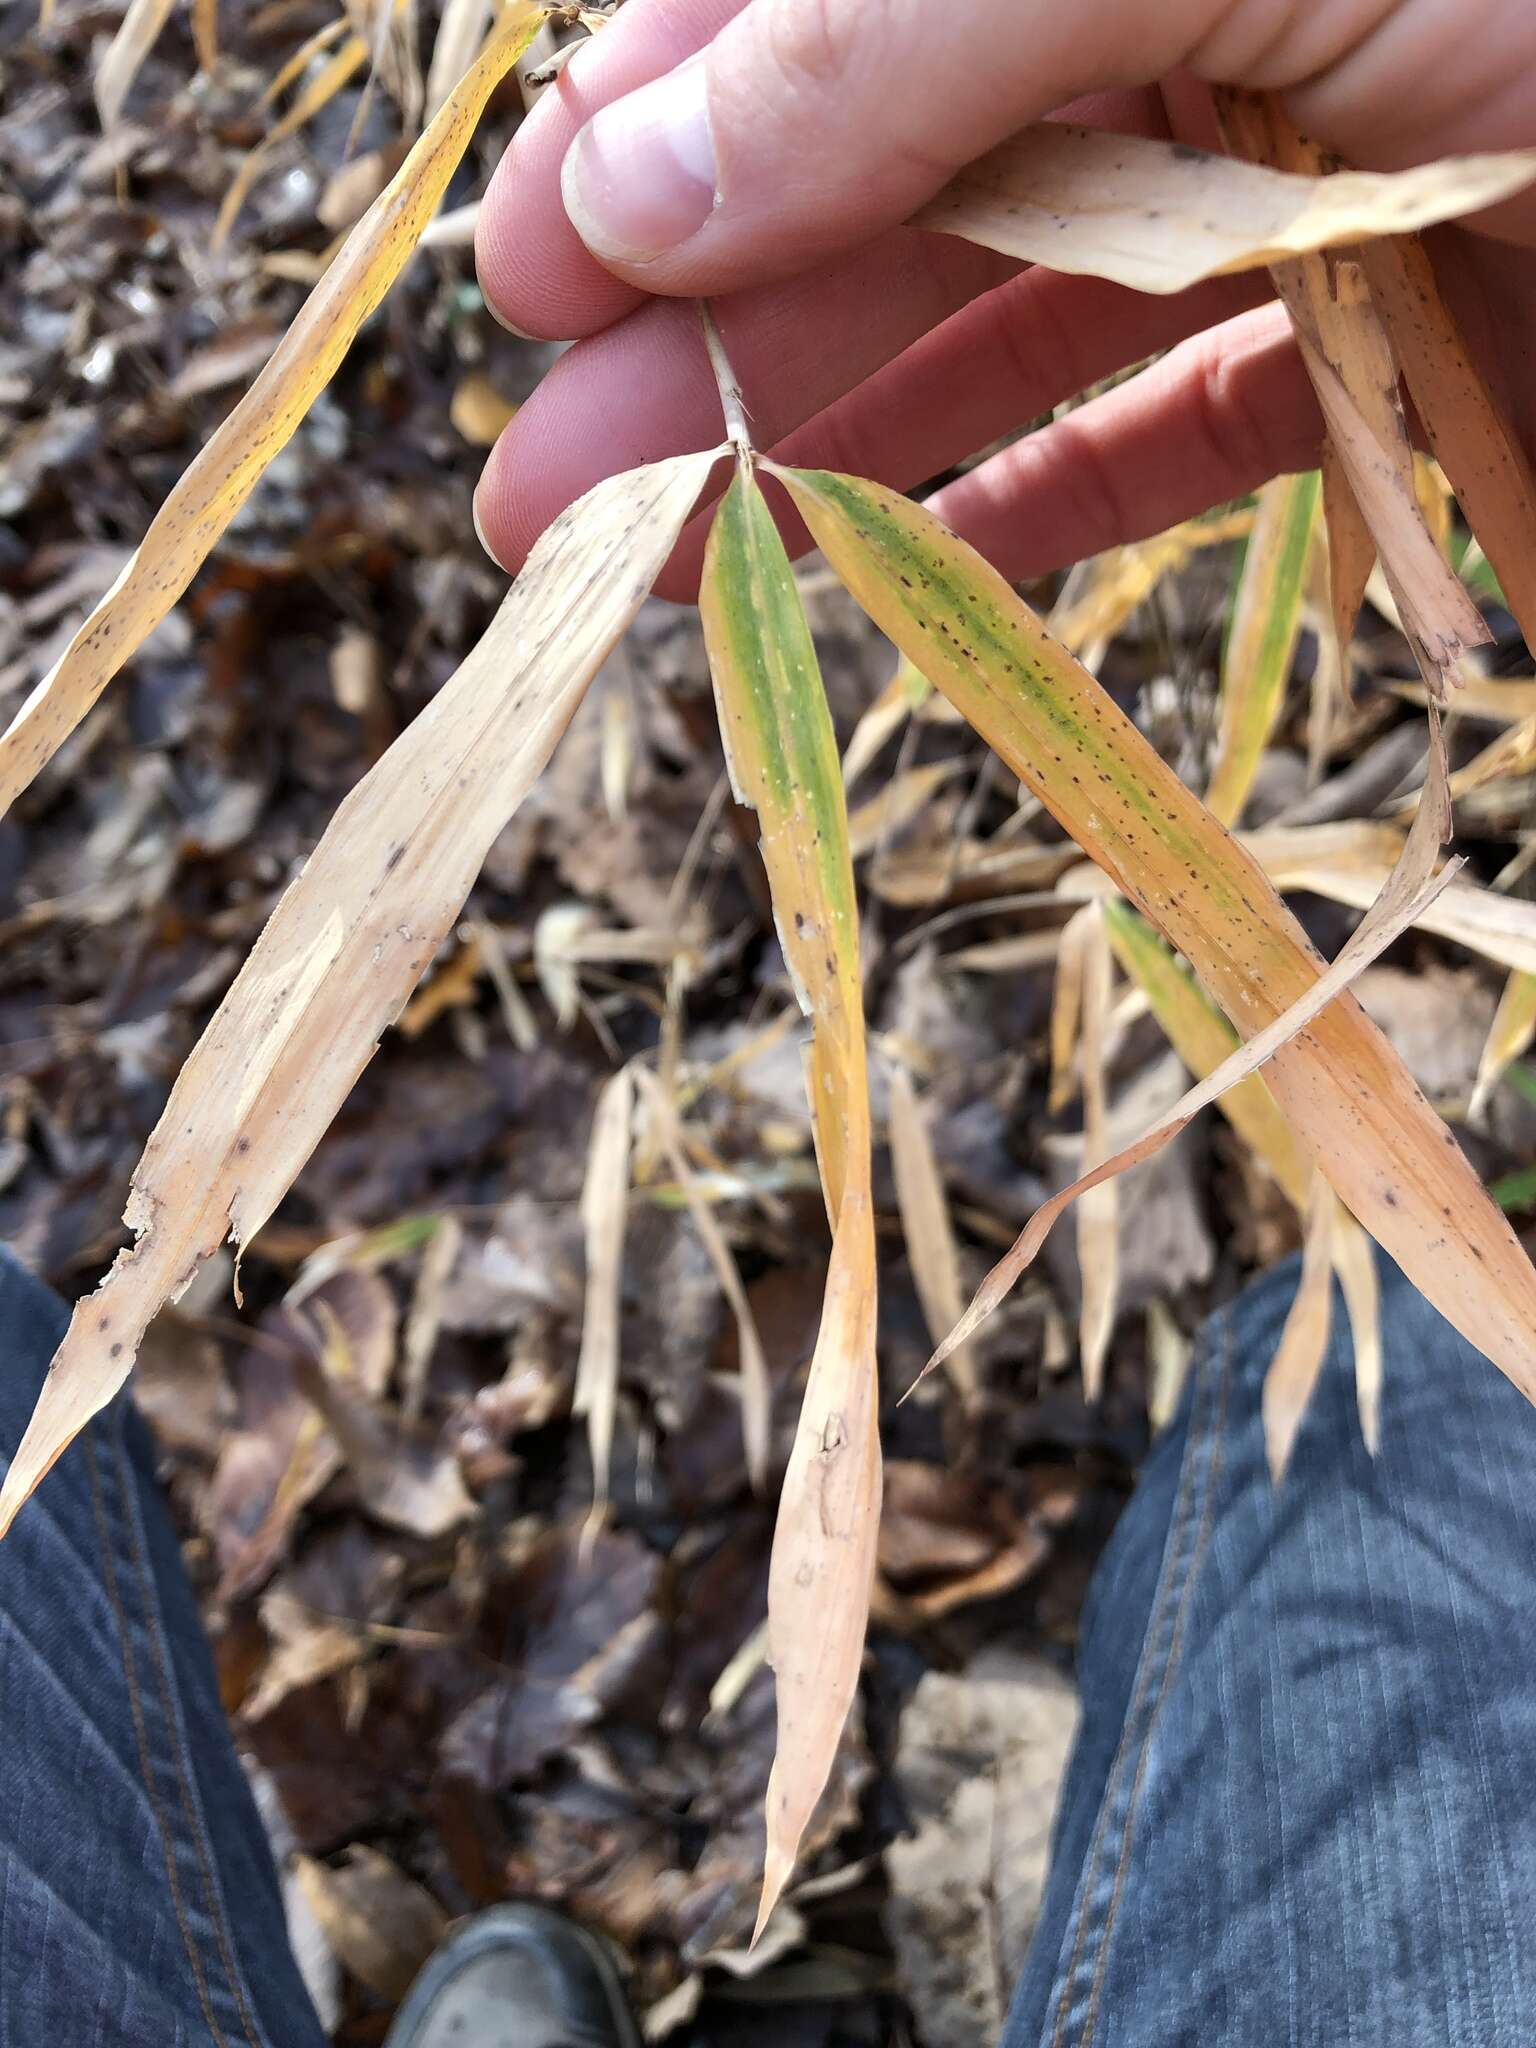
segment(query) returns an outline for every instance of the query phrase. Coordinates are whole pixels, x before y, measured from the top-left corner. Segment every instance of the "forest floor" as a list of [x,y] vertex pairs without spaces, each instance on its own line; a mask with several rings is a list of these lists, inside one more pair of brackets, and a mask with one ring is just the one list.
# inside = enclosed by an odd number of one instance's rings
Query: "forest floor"
[[[749,1959],[774,1704],[760,1643],[773,1506],[747,1482],[733,1321],[677,1183],[652,1173],[629,1206],[612,1508],[596,1529],[586,1428],[570,1412],[585,1293],[581,1193],[596,1093],[619,1064],[669,1040],[692,1155],[745,1279],[772,1373],[774,1472],[782,1469],[816,1326],[828,1246],[801,1085],[801,1029],[775,938],[752,824],[730,802],[695,616],[654,602],[600,676],[549,772],[494,848],[459,931],[242,1268],[243,1310],[221,1258],[153,1329],[135,1384],[155,1431],[240,1747],[262,1779],[337,2042],[371,2044],[441,1926],[485,1900],[534,1894],[609,1931],[653,2033],[699,2043],[989,2042],[1031,1912],[1073,1706],[1070,1676],[1083,1589],[1150,1439],[1149,1410],[1208,1309],[1298,1242],[1293,1213],[1211,1112],[1124,1187],[1120,1307],[1103,1401],[1086,1406],[1075,1364],[1076,1263],[1070,1227],[976,1345],[974,1386],[938,1375],[898,1408],[930,1349],[885,1148],[876,1158],[888,1492],[863,1696],[790,1901]],[[121,1245],[128,1178],[182,1060],[335,805],[458,664],[506,587],[473,536],[469,496],[489,439],[553,358],[487,315],[464,247],[421,252],[182,603],[0,828],[0,1232],[19,1257],[69,1297],[91,1286]],[[220,254],[211,227],[235,168],[270,125],[260,89],[330,10],[319,0],[247,8],[206,76],[178,14],[104,140],[91,74],[115,11],[76,0],[41,35],[25,6],[0,25],[0,708],[13,708],[122,564],[160,500],[281,335],[325,251],[400,159],[401,95],[354,81],[272,157]],[[1059,839],[962,726],[928,715],[900,724],[853,788],[879,1125],[892,1061],[914,1074],[970,1282],[1073,1167],[1081,1113],[1048,1109],[1051,940],[1065,913],[1023,872]],[[1171,759],[1197,774],[1208,746],[1235,547],[1196,553],[1129,618],[1099,670]],[[1398,636],[1367,616],[1361,698],[1307,795],[1307,633],[1294,705],[1266,765],[1255,816],[1369,817],[1413,768],[1412,707],[1374,680],[1410,672]],[[1502,975],[1449,942],[1411,934],[1360,986],[1435,1101],[1464,1111]],[[810,565],[805,584],[844,741],[892,676],[893,652]],[[1110,1075],[1127,1134],[1180,1092],[1182,1073],[1153,1020],[1129,1008]],[[1516,1085],[1463,1142],[1494,1181],[1536,1158],[1536,1111]],[[472,200],[522,112],[515,86],[498,99],[447,202]],[[1490,880],[1524,844],[1529,802],[1487,820],[1471,851]],[[1309,896],[1295,906],[1330,951],[1353,914]],[[1529,666],[1498,609],[1494,674]]]

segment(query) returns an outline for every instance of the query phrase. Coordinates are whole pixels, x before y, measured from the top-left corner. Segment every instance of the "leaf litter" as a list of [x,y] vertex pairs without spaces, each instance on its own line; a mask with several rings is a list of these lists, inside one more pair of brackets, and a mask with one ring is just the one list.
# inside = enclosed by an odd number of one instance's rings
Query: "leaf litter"
[[[663,2016],[700,1996],[724,2038],[751,2012],[729,1994],[753,1917],[775,1708],[761,1643],[769,1533],[742,1443],[748,1380],[772,1497],[817,1334],[826,1245],[794,1035],[772,1040],[791,982],[731,813],[689,854],[721,762],[697,716],[704,658],[686,623],[648,607],[623,662],[598,678],[548,776],[492,841],[462,926],[450,914],[437,954],[456,974],[409,1041],[390,1031],[241,1266],[244,1310],[230,1310],[225,1253],[151,1329],[139,1375],[204,1581],[224,1682],[326,1888],[347,1988],[341,2038],[367,2038],[443,1912],[522,1889],[566,1902],[616,1935],[637,1961],[636,1998]],[[7,1057],[0,1200],[24,1254],[77,1294],[112,1256],[122,1188],[178,1068],[329,814],[472,648],[499,593],[462,529],[473,459],[451,417],[467,369],[516,402],[538,352],[454,307],[466,261],[450,251],[412,269],[272,468],[182,602],[11,816],[26,862],[1,874],[15,928],[1,997]],[[920,2015],[959,1941],[927,1949],[889,1931],[908,1884],[870,1785],[892,1772],[907,1658],[942,1665],[990,1731],[981,1644],[1003,1637],[1068,1650],[1087,1565],[1125,1487],[1143,1403],[1140,1322],[1115,1319],[1098,1410],[1061,1371],[1053,1281],[1032,1275],[975,1335],[970,1395],[935,1377],[897,1409],[933,1341],[883,1141],[871,1177],[880,1304],[882,1433],[892,1460],[869,1653],[832,1773],[752,1996],[810,1966],[829,2039],[888,2039],[897,1987]],[[1038,1205],[1042,1142],[1082,1116],[1045,1106],[1051,976],[1072,901],[1006,907],[1005,891],[1051,899],[1074,853],[1001,774],[972,799],[981,753],[925,684],[906,682],[859,742],[864,802],[882,796],[901,731],[903,788],[856,865],[870,892],[862,978],[872,1031],[911,1074],[965,1292]],[[107,324],[97,370],[122,422],[70,471],[9,463],[28,558],[1,557],[0,655],[13,703],[45,674],[77,612],[118,570],[81,508],[157,501],[228,405],[209,384],[140,408]],[[1107,564],[1084,651],[1198,786],[1220,699],[1209,634],[1231,584],[1231,537],[1172,536],[1144,562]],[[161,310],[140,336],[171,383],[212,337],[176,253],[206,235],[251,131],[209,158],[130,129],[191,75],[186,24],[169,20],[123,106],[131,207],[168,223],[168,242],[92,237],[93,286],[153,284]],[[686,1149],[629,1191],[608,1528],[591,1536],[592,1461],[571,1404],[587,1294],[580,1198],[599,1089],[633,1061],[639,1149],[658,1086]],[[1191,1156],[1230,1252],[1212,1283],[1182,1284],[1170,1312],[1184,1333],[1268,1243],[1298,1241],[1294,1204],[1268,1209],[1247,1141],[1218,1134]],[[231,240],[227,305],[277,332],[293,308],[287,260],[329,248],[277,177],[257,184]],[[807,584],[837,737],[846,744],[892,674],[889,651],[853,609]],[[1339,874],[1334,907],[1282,878],[1315,943],[1333,953],[1402,845],[1400,800],[1381,817],[1335,812],[1378,834],[1373,856],[1312,842],[1311,875]],[[1332,762],[1406,725],[1407,650],[1369,599],[1353,653],[1362,730]],[[82,288],[34,266],[5,374],[42,418],[60,345],[36,314]],[[1487,1024],[1503,975],[1427,921],[1395,940],[1389,958],[1446,976]],[[1479,825],[1432,917],[1465,888],[1517,931],[1521,891],[1488,886],[1523,849],[1518,803],[1502,839]],[[568,953],[581,999],[564,1031],[540,991],[533,934],[558,903],[586,913]],[[1268,830],[1275,777],[1306,751],[1306,691],[1290,688],[1260,755],[1249,817]],[[1518,1050],[1469,1143],[1486,1174],[1522,1164]],[[231,17],[212,104],[248,110],[290,45],[253,45]],[[1497,684],[1528,671],[1505,634],[1459,701],[1452,765],[1467,767]],[[357,75],[283,149],[282,163],[338,160],[362,93]],[[609,693],[629,703],[622,822],[601,848],[589,821],[612,815]],[[1151,1015],[1109,1035],[1113,1086],[1142,1071],[1161,1035]],[[1169,723],[1157,613],[1168,600],[1189,704]],[[698,1217],[714,1222],[762,1350],[755,1365]],[[341,698],[325,660],[343,625],[373,646]],[[701,926],[679,949],[660,910],[684,869]],[[1357,1336],[1362,1422],[1391,1402]],[[1332,1257],[1358,1330],[1347,1273],[1375,1277],[1335,1236]],[[368,149],[387,145],[388,86],[366,114]],[[350,433],[342,414],[379,405],[390,433]],[[168,131],[185,142],[206,116],[176,101]],[[1314,629],[1304,615],[1291,683],[1304,682]],[[383,1953],[358,1943],[356,1907],[383,1931]],[[65,180],[66,204],[112,211]],[[875,1134],[889,1117],[876,1066]]]

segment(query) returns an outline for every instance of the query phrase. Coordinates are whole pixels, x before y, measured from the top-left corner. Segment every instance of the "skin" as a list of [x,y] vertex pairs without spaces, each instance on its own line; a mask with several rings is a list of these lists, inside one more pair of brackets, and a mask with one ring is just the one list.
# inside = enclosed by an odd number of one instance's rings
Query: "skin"
[[[491,183],[476,243],[482,289],[497,316],[526,335],[575,341],[491,452],[475,505],[486,546],[511,571],[552,517],[607,473],[718,439],[719,409],[690,299],[712,295],[762,444],[786,461],[845,469],[909,489],[1110,373],[1164,350],[1155,366],[995,456],[937,494],[934,509],[1012,578],[1028,578],[1161,528],[1317,459],[1320,417],[1283,315],[1261,277],[1218,281],[1168,300],[1012,264],[990,252],[900,225],[960,167],[1026,123],[1058,110],[1097,125],[1215,144],[1208,83],[1274,90],[1308,133],[1363,168],[1392,169],[1458,152],[1536,146],[1536,11],[1527,0],[1036,0],[630,0],[613,25],[584,48],[521,129]],[[609,217],[590,209],[595,117],[694,58],[715,152],[717,201],[703,224],[672,247],[619,248]],[[1442,284],[1528,448],[1536,449],[1536,198],[1528,193],[1474,222],[1429,237]],[[697,521],[659,587],[673,598],[693,596],[704,537]],[[646,183],[620,153],[626,228],[650,229]],[[785,515],[791,547],[806,540]]]

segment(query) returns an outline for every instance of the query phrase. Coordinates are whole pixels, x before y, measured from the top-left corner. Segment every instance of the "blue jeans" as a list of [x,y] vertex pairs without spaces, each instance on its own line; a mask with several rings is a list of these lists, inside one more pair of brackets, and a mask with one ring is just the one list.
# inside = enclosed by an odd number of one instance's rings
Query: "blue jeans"
[[[1294,1266],[1269,1277],[1214,1322],[1199,1350],[1178,1420],[1158,1443],[1094,1581],[1082,1652],[1083,1725],[1065,1788],[1044,1911],[1007,2030],[1005,2048],[1275,2048],[1517,2048],[1536,2032],[1536,1413],[1383,1261],[1383,1446],[1373,1465],[1355,1425],[1347,1335],[1338,1334],[1279,1495],[1265,1475],[1258,1394],[1295,1282]],[[0,1551],[0,2047],[317,2048],[322,2036],[289,1953],[269,1854],[217,1702],[213,1671],[140,1424],[120,1403],[63,1458]],[[0,1261],[0,1448],[13,1447],[62,1324],[60,1304],[12,1265]]]

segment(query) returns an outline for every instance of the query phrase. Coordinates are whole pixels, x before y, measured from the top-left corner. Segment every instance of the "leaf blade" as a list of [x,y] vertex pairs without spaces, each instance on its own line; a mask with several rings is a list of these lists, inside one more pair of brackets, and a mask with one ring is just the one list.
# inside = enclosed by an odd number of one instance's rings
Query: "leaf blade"
[[720,451],[663,462],[602,483],[547,530],[481,642],[413,724],[342,803],[299,878],[284,896],[181,1073],[135,1173],[126,1215],[137,1239],[75,1313],[0,1493],[0,1535],[74,1434],[122,1385],[149,1317],[182,1289],[227,1234],[243,1247],[269,1218],[457,917],[491,842],[541,771],[596,669],[632,619],[692,510]]
[[1393,174],[1344,173],[1322,179],[1245,163],[1165,141],[1047,121],[1026,130],[965,169],[915,216],[913,225],[966,238],[1057,270],[1098,275],[1140,291],[1175,293],[1209,277],[1268,265],[1308,252],[1458,217],[1525,188],[1536,176],[1536,152],[1466,157]]
[[726,755],[739,800],[756,808],[780,943],[814,1032],[807,1077],[833,1241],[823,1313],[779,1509],[769,1576],[769,1644],[776,1678],[778,1734],[766,1805],[767,1840],[759,1935],[793,1867],[796,1850],[827,1780],[858,1682],[875,1564],[881,1485],[875,1345],[876,1283],[870,1120],[857,910],[841,765],[810,632],[778,529],[744,456],[711,525],[700,604]]
[[1236,824],[1250,794],[1260,761],[1280,716],[1300,634],[1304,580],[1320,503],[1320,475],[1316,471],[1277,478],[1260,490],[1258,515],[1242,565],[1222,664],[1221,711],[1216,754],[1205,799],[1207,807],[1226,825]]
[[180,597],[272,459],[287,442],[406,261],[447,186],[489,95],[535,33],[545,10],[529,1],[511,9],[499,32],[350,236],[252,385],[176,484],[122,573],[0,735],[0,814],[6,811]]
[[[1126,717],[1048,634],[1003,578],[928,513],[883,487],[831,473],[777,470],[838,576],[879,625],[953,702],[1129,898],[1189,961],[1244,1039],[1271,1023],[1317,983],[1318,959],[1256,862],[1194,798]],[[1536,1273],[1470,1165],[1380,1032],[1346,993],[1274,1056],[1267,1079],[1282,1108],[1344,1201],[1439,1308],[1530,1397],[1536,1397]]]

